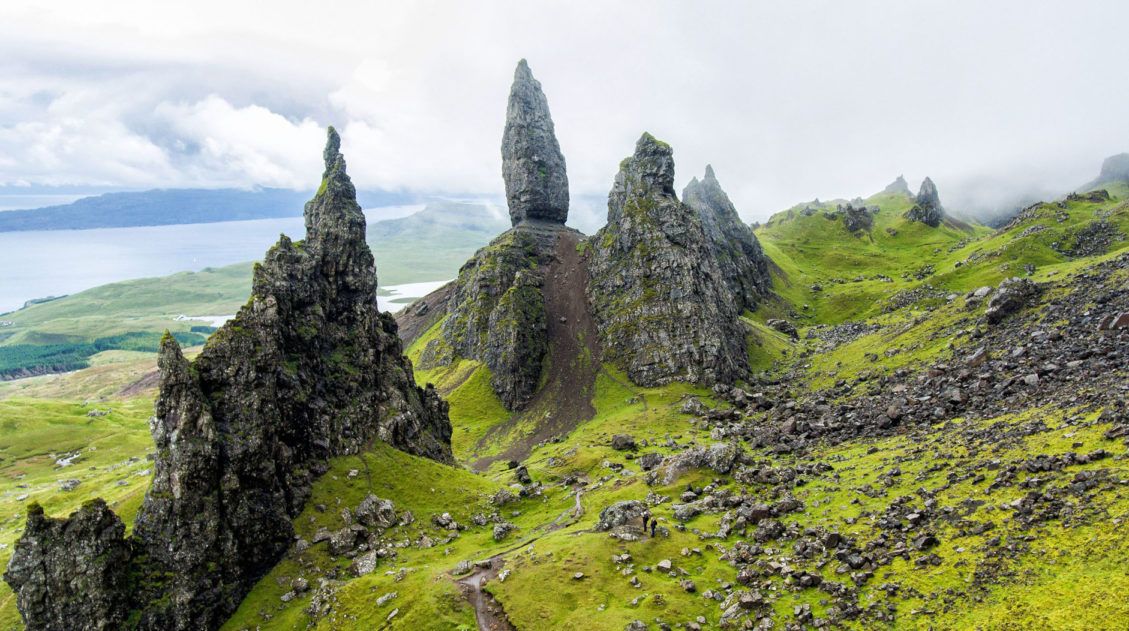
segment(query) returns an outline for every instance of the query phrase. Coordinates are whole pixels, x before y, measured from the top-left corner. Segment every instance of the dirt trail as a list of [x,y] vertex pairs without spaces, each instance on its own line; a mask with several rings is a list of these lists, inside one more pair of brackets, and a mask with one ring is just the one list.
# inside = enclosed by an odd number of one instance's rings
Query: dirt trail
[[588,280],[587,269],[577,249],[581,234],[561,229],[555,245],[553,259],[547,271],[543,292],[548,319],[547,332],[549,344],[547,380],[526,409],[513,415],[509,420],[491,429],[479,442],[479,448],[501,437],[516,433],[515,429],[527,424],[532,427],[532,433],[511,436],[510,446],[502,453],[477,460],[473,465],[476,470],[483,470],[498,460],[524,460],[534,445],[558,435],[568,433],[583,421],[592,418],[596,412],[591,402],[600,361],[596,326],[588,307],[586,291]]
[[496,577],[502,564],[500,555],[491,558],[489,567],[477,567],[468,575],[456,581],[475,610],[477,623],[479,631],[515,631],[515,627],[509,622],[501,605],[487,592],[482,588],[485,582]]

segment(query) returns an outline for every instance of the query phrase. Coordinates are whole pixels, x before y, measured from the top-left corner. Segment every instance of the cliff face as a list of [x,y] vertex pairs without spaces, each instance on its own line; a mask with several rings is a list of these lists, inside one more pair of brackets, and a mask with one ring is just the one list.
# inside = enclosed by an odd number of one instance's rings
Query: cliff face
[[423,368],[447,365],[460,358],[475,359],[483,362],[491,369],[491,387],[509,409],[520,409],[530,400],[539,383],[544,358],[548,348],[546,311],[543,291],[557,233],[567,231],[564,226],[539,228],[521,225],[502,234],[462,267],[447,303],[447,316],[437,337],[430,342],[421,355],[420,363]]
[[730,199],[720,185],[711,166],[707,166],[703,180],[692,179],[683,192],[683,202],[698,212],[712,253],[729,293],[737,303],[737,311],[754,310],[771,293],[771,278],[769,272],[769,261],[751,228],[742,221]]
[[[336,132],[331,127],[325,153],[325,171],[319,192],[305,207],[306,241],[296,243],[283,236],[255,269],[251,299],[234,319],[214,334],[197,360],[189,364],[170,335],[163,340],[159,357],[160,391],[150,426],[157,449],[154,480],[138,516],[131,542],[130,573],[141,579],[130,594],[120,595],[120,580],[91,581],[86,590],[111,604],[98,617],[109,621],[133,611],[143,629],[205,629],[218,627],[259,577],[275,563],[293,540],[292,520],[307,499],[312,481],[325,470],[328,457],[358,452],[377,438],[407,452],[451,462],[448,408],[433,390],[417,388],[391,317],[377,310],[374,261],[364,239],[365,221],[346,171]],[[60,628],[39,614],[46,606],[58,620],[89,615],[65,588],[33,575],[8,575],[29,629]],[[21,562],[53,566],[59,538],[45,538],[33,514],[15,555]],[[87,519],[81,511],[67,521]]]
[[645,133],[636,144],[634,155],[624,160],[609,195],[608,224],[589,240],[589,295],[605,360],[621,365],[636,384],[653,385],[676,380],[710,383],[734,381],[748,373],[744,328],[739,321],[737,307],[713,252],[700,213],[677,199],[673,189],[674,165],[670,146]]

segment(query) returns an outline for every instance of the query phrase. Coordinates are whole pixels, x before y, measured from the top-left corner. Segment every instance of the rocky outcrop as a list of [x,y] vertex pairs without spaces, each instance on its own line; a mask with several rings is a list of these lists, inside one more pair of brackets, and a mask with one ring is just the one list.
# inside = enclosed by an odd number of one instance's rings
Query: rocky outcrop
[[539,83],[533,76],[524,58],[517,65],[507,107],[506,122],[502,145],[503,173],[509,211],[513,225],[529,220],[563,224],[567,218],[569,202],[568,182],[564,158],[558,145],[546,98]]
[[[292,521],[308,498],[313,481],[326,470],[331,457],[359,452],[378,438],[404,451],[442,461],[452,461],[447,407],[434,390],[417,388],[391,317],[377,310],[375,265],[365,240],[365,221],[339,150],[339,137],[331,127],[325,152],[325,171],[319,192],[305,207],[306,240],[294,243],[284,235],[255,268],[251,298],[236,317],[214,334],[198,358],[190,364],[171,335],[162,340],[159,358],[160,389],[150,427],[157,450],[153,483],[138,514],[131,541],[132,559],[114,564],[140,579],[137,588],[123,595],[114,576],[86,586],[87,597],[114,605],[109,617],[128,615],[145,629],[209,629],[219,627],[255,582],[275,564],[294,539]],[[50,629],[52,619],[85,615],[70,587],[55,585],[37,575],[12,586],[20,593],[48,592],[52,616],[29,608],[22,611],[29,629]],[[44,536],[39,517],[32,515],[21,543],[22,550],[47,550],[48,562],[61,540]],[[27,563],[26,553],[16,552],[14,563]]]
[[939,199],[937,188],[928,176],[923,181],[913,207],[905,213],[905,217],[911,221],[917,221],[932,227],[938,227],[945,218],[944,210]]
[[29,629],[52,629],[115,630],[123,626],[129,606],[129,544],[124,538],[124,523],[99,499],[87,503],[66,519],[48,518],[37,503],[29,507],[25,532],[18,542],[4,578],[16,594],[18,608]]
[[985,314],[987,321],[992,324],[997,324],[1013,313],[1017,312],[1029,304],[1041,294],[1041,287],[1027,278],[1011,277],[1004,280],[990,298]]
[[551,262],[558,233],[569,230],[563,226],[555,227],[522,224],[504,233],[480,251],[461,268],[447,304],[447,315],[437,336],[427,344],[420,358],[421,367],[426,368],[448,365],[461,358],[483,361],[491,371],[491,384],[494,391],[509,409],[519,409],[529,401],[539,385],[545,355],[548,351],[547,318],[544,297],[545,272]]
[[889,194],[900,194],[908,197],[912,197],[912,193],[903,175],[899,175],[896,179],[885,187],[882,192]]
[[545,96],[523,59],[517,67],[507,106],[507,120],[502,146],[504,179],[513,227],[492,241],[463,266],[446,299],[445,317],[438,334],[427,344],[420,357],[421,368],[432,368],[449,365],[462,358],[483,362],[491,372],[491,387],[506,407],[514,411],[526,408],[541,384],[551,344],[551,319],[563,314],[548,314],[547,297],[554,288],[547,286],[549,270],[561,262],[558,246],[561,239],[574,243],[582,235],[564,225],[568,210],[568,186],[565,163],[556,139]]
[[838,210],[842,215],[845,228],[852,233],[864,230],[870,230],[873,225],[873,211],[865,206],[857,206],[851,203],[844,205],[839,205]]
[[1103,162],[1098,178],[1084,188],[1088,189],[1097,187],[1097,186],[1114,182],[1129,182],[1129,153],[1121,153],[1106,158]]
[[677,200],[673,187],[674,169],[671,147],[646,133],[638,140],[634,155],[624,160],[609,195],[607,225],[588,241],[589,295],[605,360],[620,365],[637,385],[655,385],[678,379],[702,383],[731,382],[748,373],[744,329],[706,234],[700,213]]
[[769,272],[769,261],[751,228],[742,221],[730,199],[720,185],[711,166],[707,165],[703,179],[693,178],[683,191],[683,202],[698,212],[711,250],[730,294],[737,302],[737,311],[754,310],[771,293],[771,278]]

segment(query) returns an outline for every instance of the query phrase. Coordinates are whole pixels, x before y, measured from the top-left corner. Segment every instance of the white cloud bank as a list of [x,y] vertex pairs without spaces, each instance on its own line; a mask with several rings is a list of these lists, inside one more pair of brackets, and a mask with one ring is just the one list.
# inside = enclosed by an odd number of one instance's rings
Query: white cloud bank
[[1052,192],[1088,180],[1104,156],[1129,149],[1128,84],[1124,69],[1129,42],[1123,35],[1129,4],[1108,2],[698,2],[333,2],[314,7],[307,2],[111,2],[6,0],[0,7],[0,185],[201,186],[316,186],[325,124],[337,124],[358,186],[470,195],[501,194],[499,150],[507,91],[515,61],[525,56],[547,91],[575,197],[606,194],[618,164],[644,129],[674,145],[680,185],[711,163],[746,219],[758,219],[803,199],[866,195],[904,172],[912,183],[929,174],[953,203],[971,207],[1021,191]]

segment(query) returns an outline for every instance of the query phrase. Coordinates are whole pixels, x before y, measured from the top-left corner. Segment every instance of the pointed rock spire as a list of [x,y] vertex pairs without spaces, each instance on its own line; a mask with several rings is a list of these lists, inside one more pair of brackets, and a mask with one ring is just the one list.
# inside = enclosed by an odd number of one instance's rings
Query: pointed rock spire
[[502,144],[503,174],[511,220],[514,225],[526,220],[536,220],[563,224],[567,218],[569,202],[568,184],[565,161],[558,144],[547,101],[540,84],[533,76],[526,61],[522,59],[517,66],[508,101],[505,130]]
[[737,304],[738,311],[755,310],[757,306],[771,291],[771,279],[768,266],[769,261],[751,228],[742,221],[735,207],[721,186],[712,167],[707,164],[703,180],[694,179],[684,188],[682,196],[683,202],[698,212],[712,252],[730,292]]
[[307,242],[312,245],[320,243],[326,235],[337,234],[336,240],[357,241],[364,242],[365,220],[362,210],[356,200],[356,190],[347,173],[345,160],[340,151],[340,138],[334,127],[330,126],[327,130],[327,142],[323,151],[324,167],[322,182],[314,198],[306,204],[304,211]]
[[[159,357],[159,394],[150,428],[156,449],[152,484],[139,511],[129,541],[122,540],[120,524],[93,512],[100,529],[75,530],[73,540],[41,536],[33,522],[11,562],[18,566],[43,567],[14,579],[26,596],[18,601],[29,629],[76,628],[118,628],[117,619],[136,619],[141,628],[181,631],[219,628],[243,597],[295,540],[293,522],[331,457],[360,453],[378,439],[407,452],[451,463],[449,410],[433,388],[418,388],[391,317],[378,311],[373,259],[365,240],[365,223],[340,152],[340,139],[332,128],[328,131],[322,187],[305,207],[306,241],[298,244],[283,236],[255,269],[250,301],[211,337],[197,358],[189,363],[171,334],[162,338]],[[87,562],[73,550],[125,552],[112,566],[94,574],[68,566],[67,559]],[[100,624],[87,624],[93,603],[115,604]],[[100,544],[105,528],[118,529],[110,542]],[[56,581],[54,576],[81,576],[81,581]],[[102,554],[87,565],[98,570]]]
[[634,154],[622,161],[608,200],[608,224],[590,238],[588,297],[593,310],[604,360],[621,366],[635,384],[650,386],[677,380],[705,383],[731,383],[747,374],[748,365],[742,325],[707,236],[700,213],[677,199],[673,188],[674,166],[671,147],[645,132],[636,144]]
[[937,188],[930,178],[926,177],[923,181],[915,200],[915,205],[904,215],[908,220],[921,222],[932,227],[938,227],[945,217],[944,210],[940,202]]

